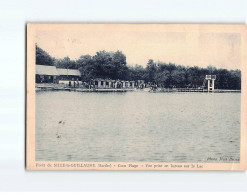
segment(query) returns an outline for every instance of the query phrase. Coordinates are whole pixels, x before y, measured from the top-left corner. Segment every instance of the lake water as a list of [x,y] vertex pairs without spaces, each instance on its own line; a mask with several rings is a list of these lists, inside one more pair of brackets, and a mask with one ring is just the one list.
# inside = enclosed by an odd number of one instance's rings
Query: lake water
[[99,161],[130,162],[218,162],[221,157],[239,159],[240,153],[240,105],[241,93],[159,93],[137,92],[115,93],[92,93],[70,92],[60,91],[56,92],[52,91],[48,92],[36,92],[36,161],[90,161],[99,162]]

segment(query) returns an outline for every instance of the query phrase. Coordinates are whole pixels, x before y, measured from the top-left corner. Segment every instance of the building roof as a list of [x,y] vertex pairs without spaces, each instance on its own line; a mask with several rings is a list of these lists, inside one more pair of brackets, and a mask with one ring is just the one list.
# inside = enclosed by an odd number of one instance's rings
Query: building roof
[[52,75],[57,76],[59,75],[55,66],[41,65],[36,65],[36,74],[41,75]]
[[100,78],[96,78],[91,80],[98,81],[109,81],[114,82],[115,80],[107,78],[107,79]]
[[[136,81],[131,81],[119,80],[120,79],[115,80],[111,79],[107,78],[109,79],[96,78],[97,79],[93,79],[91,80],[98,81],[104,81],[117,82],[134,82]],[[143,79],[143,81],[144,81],[144,80]]]
[[57,68],[57,71],[59,75],[63,75],[76,76],[81,76],[80,71],[75,69],[67,69]]
[[43,65],[36,65],[36,74],[41,75],[46,75],[57,76],[61,75],[76,76],[81,76],[80,71],[78,70],[72,69],[68,69],[56,68],[55,66]]

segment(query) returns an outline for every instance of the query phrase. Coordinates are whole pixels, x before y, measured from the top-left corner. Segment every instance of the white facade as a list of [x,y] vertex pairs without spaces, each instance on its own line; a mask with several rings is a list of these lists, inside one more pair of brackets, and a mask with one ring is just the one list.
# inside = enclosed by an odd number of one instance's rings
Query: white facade
[[135,81],[126,81],[118,80],[102,79],[95,79],[94,81],[93,79],[93,84],[95,87],[96,88],[134,88],[135,86]]

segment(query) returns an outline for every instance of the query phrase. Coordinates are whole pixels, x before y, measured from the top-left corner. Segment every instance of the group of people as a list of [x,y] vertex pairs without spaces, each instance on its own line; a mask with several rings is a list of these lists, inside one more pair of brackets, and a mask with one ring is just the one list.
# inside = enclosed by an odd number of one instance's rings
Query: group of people
[[77,78],[77,81],[72,80],[74,81],[69,81],[69,87],[75,87],[73,88],[79,87],[79,80]]

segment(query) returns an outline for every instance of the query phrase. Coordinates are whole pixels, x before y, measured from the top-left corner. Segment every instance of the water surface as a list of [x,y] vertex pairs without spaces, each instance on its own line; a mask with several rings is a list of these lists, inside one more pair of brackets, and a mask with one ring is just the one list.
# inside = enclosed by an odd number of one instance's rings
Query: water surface
[[[116,93],[91,93],[69,92],[62,91],[56,92],[52,91],[48,92],[36,92],[36,161],[87,161],[142,162],[217,162],[222,157],[238,159],[240,154],[240,98],[241,94],[221,93],[158,93],[138,92]],[[217,158],[217,160],[211,160],[208,158]]]

